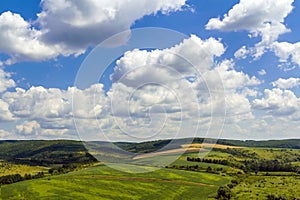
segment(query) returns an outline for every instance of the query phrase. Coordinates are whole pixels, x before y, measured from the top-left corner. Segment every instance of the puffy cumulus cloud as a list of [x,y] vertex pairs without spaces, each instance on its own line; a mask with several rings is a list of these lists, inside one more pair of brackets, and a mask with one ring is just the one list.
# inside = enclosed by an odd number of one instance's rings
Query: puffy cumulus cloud
[[236,71],[234,67],[235,63],[231,60],[224,60],[211,70],[208,71],[202,75],[204,79],[199,79],[197,88],[203,88],[202,89],[208,86],[212,91],[215,90],[223,90],[227,93],[241,92],[242,91],[247,90],[248,87],[256,86],[262,83],[261,82],[261,81],[254,76],[252,77],[248,77],[250,76],[241,71]]
[[293,5],[294,0],[288,0],[284,1],[280,0],[259,0],[255,1],[241,0],[238,4],[234,5],[232,9],[228,13],[223,16],[223,19],[218,18],[214,18],[210,19],[206,26],[207,29],[218,29],[224,31],[235,31],[246,30],[251,32],[252,36],[256,37],[261,35],[262,39],[260,43],[256,44],[255,49],[251,49],[252,53],[255,58],[259,58],[264,52],[266,47],[269,48],[272,43],[278,39],[278,36],[284,33],[289,32],[289,30],[284,24],[284,20],[293,8],[292,3]]
[[[209,117],[211,112],[210,107],[204,106],[200,107],[197,96],[198,92],[194,89],[190,79],[196,79],[200,72],[204,72],[209,70],[214,67],[214,57],[221,55],[224,51],[224,48],[220,41],[211,38],[207,40],[202,40],[193,34],[190,38],[186,39],[181,43],[173,47],[167,49],[150,51],[140,50],[136,50],[128,52],[118,61],[111,78],[113,82],[112,89],[108,92],[108,96],[112,101],[112,105],[113,115],[122,131],[140,137],[155,139],[164,138],[173,138],[177,133],[181,137],[192,136],[193,130],[197,125],[197,121],[200,116],[205,117]],[[202,94],[202,103],[209,100]],[[186,130],[190,130],[189,133],[182,131],[181,126],[186,127]],[[200,134],[205,134],[204,129]],[[204,94],[208,95],[207,89]]]
[[[96,118],[89,119],[75,118],[77,129],[83,139],[87,138],[96,140],[98,138],[108,139],[112,141],[118,140],[129,141],[140,141],[148,139],[149,140],[163,138],[171,138],[175,136],[181,128],[181,123],[185,124],[186,130],[191,130],[193,125],[187,127],[188,122],[193,120],[192,116],[197,104],[197,102],[193,101],[192,94],[187,91],[183,94],[184,88],[182,85],[184,81],[180,82],[175,86],[176,82],[171,83],[167,83],[163,85],[149,83],[136,88],[128,86],[120,82],[113,84],[111,89],[107,93],[107,103],[109,107],[105,113],[106,114]],[[186,99],[186,95],[190,95],[190,99]],[[104,100],[100,105],[105,106]],[[184,137],[183,132],[181,132],[181,137]],[[107,137],[103,137],[103,132]]]
[[285,17],[290,13],[293,8],[292,6],[293,0],[282,1],[278,0],[259,0],[254,2],[252,1],[241,0],[238,4],[234,5],[232,9],[226,14],[224,16],[222,20],[219,18],[214,18],[210,19],[206,26],[207,29],[218,29],[226,31],[251,30],[250,31],[256,30],[259,28],[264,28],[266,24],[270,24],[279,25],[276,23],[282,23]]
[[244,59],[248,56],[247,55],[249,52],[246,47],[247,46],[242,46],[241,48],[237,50],[234,54],[234,57],[238,59]]
[[263,110],[267,112],[267,114],[268,114],[281,117],[281,116],[286,117],[290,119],[297,120],[299,120],[300,102],[300,98],[297,97],[292,91],[288,90],[282,90],[278,88],[275,88],[271,90],[267,89],[264,92],[264,97],[261,99],[257,99],[253,100],[252,105],[253,108],[259,110]]
[[0,122],[14,121],[15,119],[13,115],[9,109],[9,104],[5,102],[1,99],[0,100]]
[[267,74],[267,72],[263,69],[262,69],[258,71],[258,74],[261,76],[263,76]]
[[[248,99],[242,94],[235,93],[230,95],[227,94],[226,97],[226,121],[227,119],[229,123],[236,123],[240,121],[245,120],[253,119],[254,117],[252,113],[251,106],[251,105]],[[236,107],[239,106],[238,108]]]
[[137,0],[121,1],[115,0],[95,1],[91,0],[81,1],[61,0],[57,1],[49,0],[42,1],[43,11],[39,15],[38,21],[43,29],[47,31],[43,37],[50,43],[62,43],[71,48],[78,49],[86,48],[88,46],[97,44],[104,39],[118,32],[128,30],[135,21],[146,15],[155,14],[158,12],[167,13],[179,10],[185,5],[186,0],[169,0],[157,1]]
[[[123,57],[116,62],[116,66],[114,72],[111,76],[112,81],[114,82],[112,92],[120,91],[129,93],[125,95],[123,94],[115,95],[120,97],[127,96],[134,90],[138,88],[139,94],[145,93],[150,95],[143,95],[139,96],[140,104],[150,101],[159,102],[163,107],[167,113],[173,113],[179,112],[181,108],[185,113],[185,117],[195,115],[196,107],[199,106],[199,102],[191,97],[198,98],[202,98],[202,102],[206,102],[204,95],[210,95],[205,85],[201,88],[193,88],[203,74],[213,69],[215,66],[214,58],[220,56],[224,53],[225,49],[223,45],[220,41],[213,38],[203,40],[193,34],[191,37],[184,40],[179,44],[167,49],[150,51],[136,49],[125,53]],[[201,111],[202,115],[209,115],[211,112],[210,108],[205,105]],[[148,83],[153,83],[161,87],[155,87],[156,90],[151,91],[151,87],[139,87]],[[175,94],[169,93],[162,94],[166,89]],[[116,90],[114,87],[124,88],[121,90]],[[121,103],[117,105],[121,108]],[[161,97],[165,99],[156,99]],[[203,90],[198,92],[198,89]],[[121,109],[126,112],[126,109]],[[185,98],[189,96],[192,98]],[[176,115],[174,119],[178,118]]]
[[[112,81],[116,82],[116,81],[120,80],[129,84],[130,80],[136,80],[145,81],[146,78],[160,82],[161,80],[168,81],[170,80],[172,73],[179,74],[182,76],[190,76],[196,73],[203,73],[213,67],[214,63],[214,58],[220,56],[224,53],[225,49],[222,43],[218,40],[211,38],[203,40],[193,34],[189,38],[184,40],[179,44],[173,47],[167,49],[150,51],[134,49],[136,50],[126,52],[122,58],[117,61],[117,64],[111,77]],[[137,69],[142,67],[144,71],[134,69]]]
[[37,136],[39,139],[42,135],[43,136],[47,137],[53,135],[57,137],[58,137],[68,132],[68,129],[49,129],[41,127],[41,125],[36,121],[26,121],[20,125],[17,125],[16,127],[17,133],[26,137]]
[[5,91],[9,88],[15,87],[16,84],[15,84],[14,80],[9,77],[11,77],[10,73],[5,72],[4,70],[0,68],[0,93]]
[[[160,102],[159,105],[163,105],[163,101],[159,99],[160,95],[159,90],[147,91],[146,87],[140,88],[145,83],[154,83],[165,86],[170,90],[174,90],[181,103],[179,109],[175,98],[170,98],[164,108],[167,113],[175,113],[174,110],[180,111],[185,116],[193,116],[194,118],[215,116],[224,117],[225,113],[224,106],[227,105],[227,111],[232,118],[230,121],[240,120],[253,117],[251,113],[251,106],[247,96],[255,96],[257,92],[248,88],[258,85],[261,83],[256,77],[249,77],[246,73],[235,71],[233,61],[226,60],[221,63],[216,65],[214,58],[223,54],[225,49],[221,42],[213,38],[202,40],[193,34],[190,38],[186,39],[181,43],[173,47],[167,49],[150,51],[136,49],[125,53],[124,57],[119,59],[111,77],[114,84],[110,95],[115,93],[117,97],[129,96],[138,88],[141,94],[146,93],[150,95],[138,96],[138,100],[154,102]],[[123,103],[118,103],[119,113],[128,114],[128,104],[124,100]],[[141,106],[141,102],[136,101],[135,108]],[[187,96],[195,98],[192,102]],[[179,118],[174,115],[174,119]]]
[[[0,52],[5,53],[11,57],[4,64],[10,64],[20,61],[39,61],[57,57],[59,55],[67,56],[72,54],[77,55],[84,53],[87,48],[95,45],[112,35],[122,31],[129,30],[131,25],[137,20],[146,15],[156,14],[158,11],[164,14],[180,10],[186,5],[186,0],[166,0],[158,1],[136,0],[123,1],[113,0],[96,1],[92,0],[75,1],[67,0],[43,0],[41,3],[42,9],[41,13],[38,13],[38,18],[33,22],[26,21],[18,14],[11,13],[10,11],[5,12],[0,15],[0,40],[2,41],[0,45]],[[128,38],[124,38],[124,42]]]
[[222,111],[222,106],[225,106],[219,101],[224,99],[226,106],[226,115],[228,122],[233,123],[241,120],[253,118],[250,103],[247,97],[256,95],[256,91],[251,88],[260,84],[261,82],[255,77],[249,77],[246,73],[236,71],[234,68],[235,63],[230,60],[224,60],[213,69],[209,71],[203,75],[203,80],[199,79],[199,81],[194,83],[195,85],[196,91],[199,91],[200,95],[203,95],[203,88],[208,87],[209,94],[214,94],[214,98],[210,98],[209,104],[212,104],[215,112]]
[[[120,129],[118,134],[115,130],[107,129],[107,133],[114,131],[116,137],[121,137],[120,132],[134,137],[127,137],[127,140],[139,138],[148,139],[171,138],[177,135],[185,136],[181,134],[191,134],[181,132],[178,134],[182,125],[186,127],[189,123],[189,130],[193,129],[192,121],[197,121],[197,114],[196,116],[198,105],[196,95],[187,80],[177,77],[172,76],[172,81],[169,76],[169,82],[155,82],[148,79],[144,84],[134,85],[127,85],[121,82],[113,83],[112,87],[107,94],[111,102],[111,113],[114,120],[114,124]],[[185,98],[188,94],[189,98]],[[145,77],[148,74],[144,74]],[[126,138],[124,135],[122,138]]]
[[20,125],[17,125],[16,128],[17,132],[25,135],[32,135],[30,134],[38,135],[38,131],[40,128],[40,124],[36,121],[27,121]]
[[[78,89],[74,87],[70,87],[66,90],[56,88],[32,87],[27,90],[17,88],[12,92],[5,92],[0,100],[0,122],[15,121],[27,121],[16,127],[17,133],[21,135],[30,137],[34,135],[38,135],[42,137],[69,136],[78,139],[74,133],[76,133],[73,120],[76,119],[78,123],[84,123],[92,128],[97,129],[99,124],[92,125],[86,121],[96,118],[103,118],[105,121],[109,114],[107,110],[109,103],[108,99],[105,97],[102,84],[95,84],[83,90]],[[103,127],[108,123],[101,122]]]
[[222,136],[222,138],[232,138],[246,140],[253,140],[254,138],[257,140],[283,139],[292,138],[297,138],[299,135],[299,127],[300,129],[299,121],[291,120],[291,118],[285,117],[267,116],[263,115],[260,117],[256,115],[255,119],[241,121],[237,123],[229,124],[225,124]]
[[6,139],[12,135],[11,133],[5,130],[0,129],[0,139]]
[[[48,89],[40,86],[38,87],[31,87],[30,89],[26,90],[17,87],[15,92],[7,92],[3,94],[2,99],[9,104],[9,109],[13,114],[15,116],[20,118],[41,119],[66,119],[70,118],[74,116],[78,118],[89,118],[99,116],[103,110],[102,108],[107,104],[103,99],[104,95],[103,89],[103,84],[96,84],[84,90],[80,90],[74,87],[70,87],[66,90],[62,90],[57,88],[50,88]],[[77,101],[72,105],[72,98]]]
[[250,76],[241,71],[239,72],[234,69],[234,65],[235,63],[229,60],[226,60],[222,62],[215,70],[217,70],[221,77],[223,85],[226,91],[227,90],[237,91],[236,90],[247,88],[245,87],[250,86],[255,86],[260,84],[262,82],[254,76],[252,77],[248,77]]
[[272,46],[273,49],[276,55],[277,56],[279,57],[279,61],[283,63],[287,63],[289,64],[293,63],[300,66],[300,42],[296,43],[280,42],[274,42]]
[[29,118],[33,119],[44,118],[44,119],[49,118],[60,118],[69,117],[72,111],[71,104],[71,90],[65,91],[55,88],[46,89],[46,88],[40,86],[38,87],[32,87],[26,91],[26,90],[17,87],[15,92],[7,92],[3,94],[2,99],[7,102],[10,106],[10,110],[16,117],[23,118]]
[[277,87],[283,89],[288,89],[292,88],[297,87],[300,85],[300,78],[296,78],[290,77],[292,78],[285,79],[279,78],[278,80],[271,83],[273,85],[271,86]]
[[26,21],[18,14],[10,13],[12,12],[8,11],[0,14],[0,38],[1,42],[0,47],[0,52],[4,53],[10,56],[10,59],[6,60],[5,64],[12,64],[18,61],[34,60],[35,61],[43,60],[55,57],[61,53],[61,48],[56,45],[49,45],[42,42],[40,38],[43,33],[39,30],[35,29],[30,23]]
[[[111,76],[112,80],[112,87],[105,93],[102,84],[96,84],[84,89],[80,89],[73,87],[63,90],[55,88],[33,87],[27,90],[17,88],[12,92],[5,92],[2,96],[2,100],[6,106],[1,106],[11,113],[11,118],[16,118],[23,122],[16,127],[16,133],[27,138],[36,137],[62,137],[71,136],[76,137],[75,127],[71,120],[75,120],[76,127],[82,139],[91,140],[103,140],[108,137],[112,140],[134,141],[149,140],[164,138],[182,137],[205,136],[217,137],[221,129],[225,115],[225,107],[228,118],[227,123],[236,123],[253,118],[248,96],[256,96],[255,86],[261,84],[259,80],[235,69],[235,63],[229,59],[219,63],[214,62],[215,57],[222,55],[225,49],[221,42],[212,38],[202,40],[196,36],[192,36],[179,44],[166,49],[149,51],[137,50],[126,52],[123,57],[118,60]],[[206,135],[208,131],[214,135]],[[199,127],[198,132],[194,131]]]
[[71,96],[73,100],[73,102],[72,113],[73,117],[86,119],[98,117],[102,117],[109,113],[110,102],[109,100],[105,95],[103,89],[103,85],[101,84],[95,84],[90,86],[90,87],[83,90],[82,90],[75,88],[69,88],[67,92],[68,94],[68,98],[71,102]]

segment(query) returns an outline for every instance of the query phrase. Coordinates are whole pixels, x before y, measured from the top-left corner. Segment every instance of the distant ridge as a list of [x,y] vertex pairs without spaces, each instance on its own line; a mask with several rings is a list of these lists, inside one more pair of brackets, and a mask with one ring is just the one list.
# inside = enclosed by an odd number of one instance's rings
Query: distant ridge
[[261,140],[257,141],[253,140],[244,140],[246,141],[238,140],[227,140],[221,139],[216,143],[221,144],[237,146],[254,147],[279,148],[285,148],[300,149],[300,139],[292,139],[274,140]]
[[[54,156],[60,155],[61,159],[66,159],[69,155],[70,159],[78,159],[82,161],[81,159],[88,161],[90,156],[84,145],[81,141],[65,140],[2,140],[0,143],[0,160],[15,159],[22,159],[35,157],[40,159],[44,157],[47,164],[47,155]],[[210,139],[218,144],[234,146],[253,147],[278,148],[285,148],[300,149],[300,139],[267,140],[263,141],[248,140],[242,141],[244,140],[217,139]],[[139,153],[143,153],[152,152],[160,149],[165,146],[173,140],[161,140],[137,143],[124,142],[120,142],[114,143],[119,147],[127,151]],[[181,144],[185,144],[186,141],[191,141],[191,139],[177,139],[170,149],[180,147]],[[201,143],[205,140],[206,144],[209,139],[199,138],[193,139],[193,143]],[[105,145],[105,142],[98,142],[101,144]],[[84,156],[79,156],[84,154]]]

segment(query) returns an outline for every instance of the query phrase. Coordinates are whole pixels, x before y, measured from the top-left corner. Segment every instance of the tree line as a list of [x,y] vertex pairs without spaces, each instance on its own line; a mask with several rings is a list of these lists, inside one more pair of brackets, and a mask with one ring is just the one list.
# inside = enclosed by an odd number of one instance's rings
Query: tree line
[[246,172],[252,171],[253,172],[261,171],[272,172],[298,172],[299,168],[296,166],[294,166],[290,163],[286,163],[282,161],[275,160],[255,159],[249,159],[241,161],[240,160],[240,164],[236,163],[232,163],[227,160],[217,159],[205,159],[207,158],[200,159],[202,158],[187,157],[187,161],[196,162],[200,162],[218,164],[225,165],[233,167],[238,168]]
[[29,174],[25,174],[23,177],[19,174],[15,174],[3,176],[0,177],[0,185],[6,184],[10,184],[18,182],[25,180],[35,179],[44,177],[44,172],[38,172],[37,174],[33,175]]

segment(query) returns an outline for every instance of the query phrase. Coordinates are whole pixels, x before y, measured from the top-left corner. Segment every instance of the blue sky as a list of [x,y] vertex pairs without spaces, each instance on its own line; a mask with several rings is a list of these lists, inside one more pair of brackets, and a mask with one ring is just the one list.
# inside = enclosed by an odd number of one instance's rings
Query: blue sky
[[[151,2],[130,0],[127,4],[116,1],[104,1],[100,3],[88,1],[75,2],[67,0],[54,1],[48,0],[40,1],[2,0],[0,7],[0,139],[55,139],[59,138],[80,139],[102,139],[107,136],[109,140],[143,140],[174,137],[174,132],[178,131],[180,137],[200,136],[246,139],[298,138],[300,114],[300,45],[299,41],[300,29],[298,20],[300,16],[300,2],[291,0],[241,1],[168,0]],[[172,43],[173,37],[160,38],[162,44],[166,44],[169,39],[171,45],[158,49],[135,50],[128,48],[131,40],[130,35],[120,39],[115,48],[127,45],[125,54],[115,58],[115,62],[108,66],[104,74],[106,78],[92,86],[76,89],[75,80],[88,56],[103,49],[101,45],[93,51],[96,46],[106,39],[125,30],[134,37],[134,30],[146,27],[158,27],[176,31],[184,36],[181,41]],[[223,92],[213,96],[209,89],[218,87],[222,83]],[[159,86],[148,85],[141,87],[141,80],[157,82]],[[187,101],[188,90],[196,94]],[[172,70],[177,71],[184,79],[180,78],[173,74]],[[197,71],[193,71],[186,61],[190,62]],[[202,83],[206,83],[207,91],[203,92]],[[187,77],[195,77],[195,81],[188,82]],[[101,63],[101,56],[93,64]],[[150,135],[157,130],[160,134]],[[177,92],[173,99],[173,91]],[[175,53],[172,57],[169,51]],[[207,92],[211,97],[206,97]]]

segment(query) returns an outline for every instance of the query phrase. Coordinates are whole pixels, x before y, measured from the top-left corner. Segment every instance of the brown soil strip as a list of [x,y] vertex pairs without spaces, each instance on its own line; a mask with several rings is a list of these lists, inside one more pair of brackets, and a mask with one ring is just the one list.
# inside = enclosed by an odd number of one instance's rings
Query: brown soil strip
[[243,148],[245,147],[237,146],[232,146],[228,145],[216,144],[202,143],[204,144],[198,143],[194,143],[192,144],[184,144],[180,146],[183,148],[192,148],[190,147],[199,148],[216,148],[220,149],[235,148]]
[[174,149],[165,151],[149,153],[144,154],[140,155],[134,157],[133,160],[138,159],[153,157],[158,156],[167,155],[178,154],[195,152],[199,152],[201,149],[201,148],[205,149],[216,148],[220,149],[235,148],[243,148],[245,147],[237,146],[233,146],[217,144],[210,144],[206,143],[202,144],[194,143],[196,144],[184,144],[180,146],[183,148]]
[[135,181],[154,182],[159,182],[164,183],[162,182],[169,183],[173,183],[189,185],[194,185],[212,187],[217,187],[216,185],[212,185],[208,184],[194,182],[177,180],[171,180],[154,178],[150,178],[134,177],[124,177],[110,176],[92,175],[90,176],[65,176],[62,178],[72,178],[77,179],[75,178],[83,179],[81,178],[92,179],[103,179],[110,180],[129,181]]

